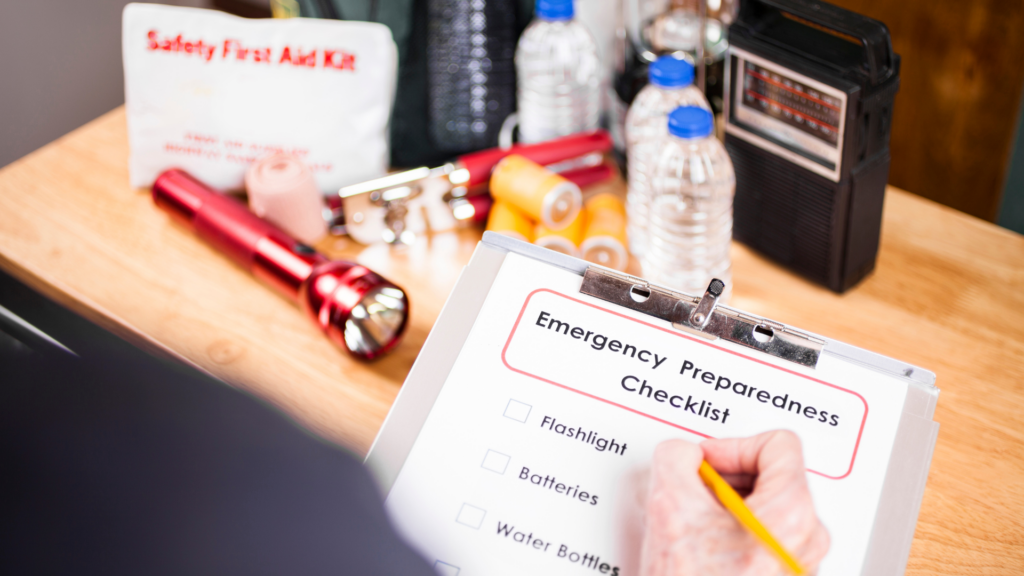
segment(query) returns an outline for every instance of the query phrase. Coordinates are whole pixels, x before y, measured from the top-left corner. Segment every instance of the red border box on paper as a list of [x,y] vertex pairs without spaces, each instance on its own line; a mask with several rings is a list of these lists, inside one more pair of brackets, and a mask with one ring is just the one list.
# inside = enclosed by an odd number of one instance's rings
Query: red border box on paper
[[842,476],[831,476],[808,468],[809,472],[828,478],[837,480],[845,478],[851,473],[858,451],[868,412],[868,403],[860,394],[833,384],[771,364],[762,360],[724,348],[703,340],[692,337],[681,332],[664,328],[569,296],[549,289],[536,289],[528,295],[517,317],[516,321],[502,350],[502,362],[512,371],[535,379],[620,408],[636,414],[706,438],[713,438],[708,435],[614,402],[516,368],[510,365],[506,358],[506,353],[517,330],[526,308],[535,294],[545,292],[605,312],[678,337],[782,371],[855,396],[864,404],[864,415],[859,430],[848,470]]

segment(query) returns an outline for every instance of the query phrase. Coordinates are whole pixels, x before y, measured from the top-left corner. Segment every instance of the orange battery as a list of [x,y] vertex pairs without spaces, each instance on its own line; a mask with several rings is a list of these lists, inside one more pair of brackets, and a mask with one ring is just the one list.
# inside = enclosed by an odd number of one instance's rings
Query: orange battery
[[489,214],[486,230],[507,235],[514,238],[528,242],[532,242],[534,224],[529,218],[517,209],[505,202],[495,200]]
[[583,240],[580,246],[581,257],[585,260],[618,270],[625,270],[628,263],[625,208],[621,198],[611,193],[602,193],[587,199],[585,210],[587,214]]
[[534,220],[544,224],[549,230],[561,230],[573,223],[582,207],[582,198],[580,190],[577,185],[540,165],[518,155],[510,155],[499,162],[493,171],[490,182],[490,192],[495,199],[509,203]]
[[535,226],[535,237],[534,244],[575,257],[579,257],[579,244],[583,237],[586,214],[585,210],[580,210],[573,222],[563,229],[555,231],[550,229],[540,222]]

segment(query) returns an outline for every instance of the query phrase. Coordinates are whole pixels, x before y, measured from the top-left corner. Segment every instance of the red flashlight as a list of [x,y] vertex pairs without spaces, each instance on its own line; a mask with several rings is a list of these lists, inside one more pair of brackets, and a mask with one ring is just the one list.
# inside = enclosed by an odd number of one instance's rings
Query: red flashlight
[[409,306],[408,298],[402,289],[365,267],[355,263],[330,260],[254,214],[241,201],[218,193],[178,168],[162,172],[151,189],[155,203],[245,269],[300,305],[333,342],[361,359],[373,359],[386,353],[398,343],[407,325]]

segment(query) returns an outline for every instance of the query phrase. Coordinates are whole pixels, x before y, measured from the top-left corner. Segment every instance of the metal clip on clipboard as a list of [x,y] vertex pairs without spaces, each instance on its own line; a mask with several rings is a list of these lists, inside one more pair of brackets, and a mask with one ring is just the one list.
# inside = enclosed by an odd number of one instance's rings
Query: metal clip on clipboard
[[703,297],[695,297],[654,285],[643,279],[602,268],[591,266],[586,270],[580,291],[585,294],[671,322],[674,328],[710,340],[721,338],[803,366],[815,368],[825,344],[823,340],[792,329],[778,322],[745,314],[717,304],[724,289],[724,281],[713,279]]

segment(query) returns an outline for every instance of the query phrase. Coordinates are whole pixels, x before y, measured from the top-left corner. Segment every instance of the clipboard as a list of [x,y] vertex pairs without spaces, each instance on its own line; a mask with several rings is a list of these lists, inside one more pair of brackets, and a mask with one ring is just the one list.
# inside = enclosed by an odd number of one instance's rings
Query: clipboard
[[717,303],[720,287],[713,286],[702,296],[689,295],[488,231],[465,267],[366,458],[385,495],[385,505],[397,529],[442,574],[610,574],[628,576],[635,559],[618,545],[615,524],[622,505],[621,478],[647,463],[654,446],[664,439],[744,436],[779,428],[792,429],[803,440],[810,488],[820,516],[832,535],[832,546],[819,571],[822,576],[900,574],[905,570],[938,430],[933,418],[938,394],[934,372]]

